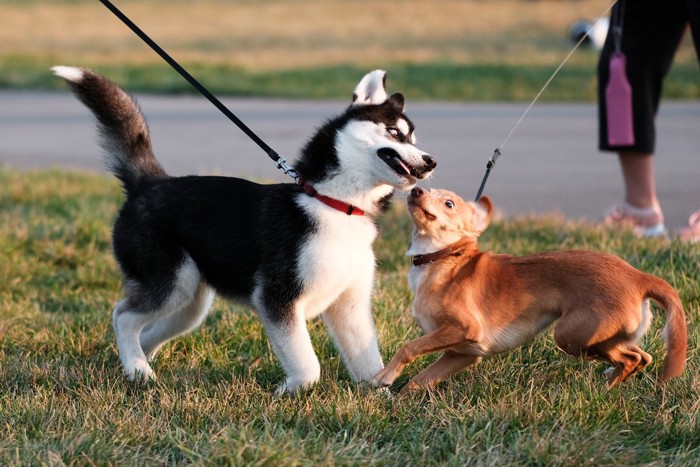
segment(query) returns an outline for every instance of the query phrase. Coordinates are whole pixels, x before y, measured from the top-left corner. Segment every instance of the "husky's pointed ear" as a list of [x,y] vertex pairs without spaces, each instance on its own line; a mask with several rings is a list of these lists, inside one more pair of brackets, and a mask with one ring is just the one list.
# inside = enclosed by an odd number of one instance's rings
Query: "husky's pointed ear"
[[381,104],[387,100],[387,94],[385,89],[386,73],[384,70],[374,70],[363,77],[362,79],[355,89],[353,95],[352,106],[376,104]]
[[389,100],[392,104],[394,106],[398,109],[403,113],[403,112],[405,108],[405,99],[402,93],[395,93],[389,97]]
[[490,222],[493,212],[493,204],[488,196],[482,196],[475,204],[474,202],[475,212],[474,225],[475,229],[479,234],[485,230],[488,226]]

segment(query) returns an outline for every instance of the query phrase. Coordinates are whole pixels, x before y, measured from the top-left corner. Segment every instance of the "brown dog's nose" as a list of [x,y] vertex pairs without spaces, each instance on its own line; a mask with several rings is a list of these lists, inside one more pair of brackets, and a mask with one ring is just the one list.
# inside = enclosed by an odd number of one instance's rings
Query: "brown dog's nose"
[[421,196],[425,193],[425,190],[419,187],[414,187],[411,191],[410,193],[411,197],[416,198],[420,197]]

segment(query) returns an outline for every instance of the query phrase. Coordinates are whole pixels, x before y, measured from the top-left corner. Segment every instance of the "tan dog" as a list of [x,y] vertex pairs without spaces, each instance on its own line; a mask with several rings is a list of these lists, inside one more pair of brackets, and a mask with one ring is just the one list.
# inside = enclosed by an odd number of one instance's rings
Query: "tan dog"
[[678,294],[668,283],[652,275],[641,272],[619,258],[608,254],[586,251],[559,251],[516,257],[478,251],[477,237],[489,224],[493,208],[489,197],[482,197],[478,203],[465,202],[451,191],[414,188],[408,198],[408,209],[415,226],[408,253],[413,256],[413,266],[409,273],[409,282],[414,294],[413,314],[425,335],[404,345],[384,369],[375,376],[373,382],[379,386],[390,386],[406,365],[421,355],[439,351],[445,352],[437,361],[414,377],[403,389],[408,390],[431,386],[485,357],[510,350],[530,340],[558,319],[554,332],[556,344],[568,354],[612,363],[607,384],[612,386],[626,379],[649,364],[653,359],[636,344],[649,328],[651,317],[648,298],[656,300],[667,312],[667,323],[664,333],[668,348],[662,380],[678,376],[685,368],[686,346],[686,329],[685,316]]

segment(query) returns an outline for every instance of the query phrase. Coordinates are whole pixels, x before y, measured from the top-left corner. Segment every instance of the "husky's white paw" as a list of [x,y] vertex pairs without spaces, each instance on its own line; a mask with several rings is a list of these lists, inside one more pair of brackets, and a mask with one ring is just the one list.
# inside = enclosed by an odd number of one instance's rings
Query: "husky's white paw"
[[285,395],[294,395],[299,393],[314,386],[317,380],[307,381],[301,381],[288,379],[278,387],[275,392],[275,396],[279,397]]
[[125,373],[130,381],[139,382],[143,382],[152,381],[156,379],[156,374],[151,368],[145,360],[138,360],[129,368],[125,368]]

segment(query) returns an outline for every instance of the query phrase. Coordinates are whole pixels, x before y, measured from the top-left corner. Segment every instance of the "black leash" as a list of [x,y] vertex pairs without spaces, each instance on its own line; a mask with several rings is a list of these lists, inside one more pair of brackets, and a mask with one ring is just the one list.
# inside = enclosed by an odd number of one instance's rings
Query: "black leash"
[[[133,22],[108,0],[98,0],[105,6],[173,68],[227,117],[261,148],[277,165],[286,174],[298,181],[300,176],[287,164],[285,158],[274,150],[259,137],[219,100]],[[568,60],[573,53],[589,35],[590,29],[581,38],[569,54],[554,72],[527,108],[501,145],[495,149],[493,154],[487,163],[487,168],[475,199],[478,201],[482,194],[491,171],[495,165],[497,159],[501,154],[501,150],[510,138],[515,130],[556,75]],[[599,17],[596,23],[602,19],[618,0],[613,0],[605,13]]]
[[287,165],[285,158],[274,150],[259,137],[219,100],[177,62],[144,32],[115,6],[108,0],[98,0],[107,8],[149,46],[196,89],[247,135],[251,139],[276,163],[278,168],[282,169],[285,173],[296,180],[300,177],[292,168]]
[[475,201],[479,200],[483,192],[486,183],[492,169],[495,165],[497,159],[501,154],[500,148],[496,148],[493,154],[487,163],[486,171],[482,180],[476,196]]

